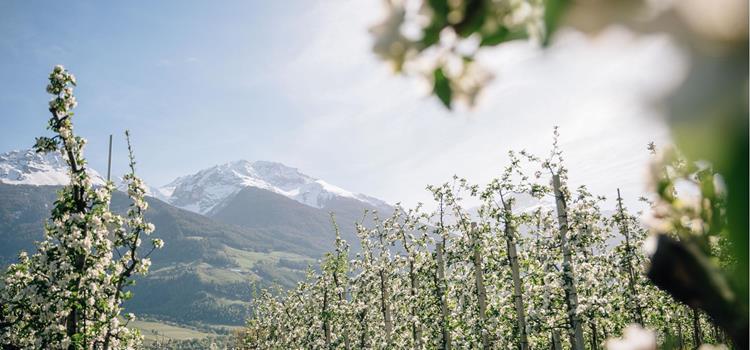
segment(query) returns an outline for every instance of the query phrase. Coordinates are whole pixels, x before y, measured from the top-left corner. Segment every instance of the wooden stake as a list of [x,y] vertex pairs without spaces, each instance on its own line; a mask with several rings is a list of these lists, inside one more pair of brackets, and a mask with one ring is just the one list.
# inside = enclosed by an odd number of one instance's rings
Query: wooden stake
[[109,137],[108,157],[107,176],[107,181],[109,182],[111,178],[111,168],[112,148],[112,134],[110,134]]

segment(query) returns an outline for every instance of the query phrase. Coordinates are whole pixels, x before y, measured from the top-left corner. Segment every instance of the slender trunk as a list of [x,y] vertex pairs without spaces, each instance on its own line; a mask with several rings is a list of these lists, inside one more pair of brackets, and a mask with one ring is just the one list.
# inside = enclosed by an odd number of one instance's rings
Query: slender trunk
[[481,328],[481,340],[483,349],[489,349],[489,344],[488,333],[486,329],[486,295],[482,263],[480,233],[476,223],[472,222],[469,234],[473,241],[473,260],[474,268],[477,299],[479,310],[479,316]]
[[367,314],[367,310],[365,309],[360,312],[358,316],[360,324],[360,329],[361,333],[360,336],[359,349],[368,349],[368,341],[367,334],[369,330],[366,318]]
[[702,334],[701,330],[699,314],[697,308],[692,308],[693,342],[696,349],[703,343],[702,338]]
[[528,343],[526,331],[526,325],[522,286],[520,278],[519,266],[515,238],[515,234],[512,221],[512,213],[510,203],[506,202],[504,205],[505,217],[505,227],[504,229],[507,243],[509,263],[510,263],[514,288],[513,297],[515,305],[517,320],[517,326],[519,338],[519,350],[528,350]]
[[[389,287],[388,280],[389,276],[386,275],[385,267],[381,267],[379,274],[381,295],[381,310],[384,321],[384,327],[386,344],[390,347],[391,341],[391,336],[393,327],[391,315],[390,304]],[[384,233],[380,231],[379,236],[381,261],[387,248],[384,239]],[[388,262],[387,266],[390,266],[390,262]]]
[[438,296],[440,303],[442,320],[441,318],[442,344],[441,349],[446,350],[451,350],[451,340],[449,326],[449,315],[446,297],[445,278],[445,270],[444,256],[443,258],[446,243],[444,237],[442,242],[438,243],[436,251],[437,273],[437,281],[436,281]]
[[[349,287],[347,277],[349,271],[348,266],[342,274],[344,278],[343,284],[339,277],[339,267],[342,266],[347,267],[345,262],[348,257],[348,248],[341,238],[339,228],[336,222],[333,211],[330,215],[332,226],[334,227],[336,239],[335,238],[336,252],[336,269],[333,271],[332,276],[335,288],[339,290],[338,295],[338,300],[341,306],[347,304],[346,294]],[[351,350],[351,343],[349,337],[349,322],[348,311],[344,311],[344,321],[341,326],[341,332],[344,344],[345,350]],[[344,309],[348,310],[348,306]]]
[[[75,156],[76,152],[70,142],[63,142],[63,149],[60,150],[67,155],[71,172],[76,176],[86,170],[78,162]],[[72,338],[79,332],[78,325],[81,322],[78,308],[74,307],[66,317],[65,322],[66,332],[67,336]],[[80,213],[85,213],[87,204],[84,197],[85,189],[81,186],[76,184],[72,186],[73,199],[75,206],[75,212]],[[74,266],[75,270],[79,275],[83,273],[85,260],[85,256],[80,255],[75,257]],[[50,109],[59,127],[63,121],[67,116],[60,118],[53,109]],[[80,277],[76,277],[76,286],[80,286]],[[76,345],[72,344],[67,348],[74,349]],[[86,235],[86,229],[82,230]]]
[[[412,315],[415,319],[412,325],[412,334],[414,345],[417,349],[421,349],[421,341],[422,333],[421,328],[417,320],[417,306],[413,304],[412,309]],[[415,300],[417,291],[419,286],[415,270],[414,262],[410,261],[409,265],[411,290],[410,294],[413,300]]]
[[381,311],[383,315],[384,321],[385,332],[385,336],[387,344],[390,344],[390,339],[392,331],[392,326],[391,313],[389,301],[389,296],[388,285],[386,280],[385,271],[381,269],[379,274],[380,276],[381,302]]
[[323,326],[325,338],[325,348],[330,350],[331,346],[331,330],[330,319],[329,315],[330,311],[328,310],[329,304],[329,294],[328,290],[326,286],[324,286],[323,307],[323,314],[322,312],[323,320]]
[[559,332],[557,329],[553,329],[552,334],[552,349],[555,350],[562,350],[562,346]]
[[642,309],[636,288],[636,276],[631,259],[633,255],[632,247],[630,243],[629,230],[622,203],[622,200],[619,189],[617,189],[617,197],[619,217],[617,218],[620,228],[620,233],[625,237],[625,261],[628,278],[628,282],[634,309],[634,320],[643,327],[645,324]]
[[[410,290],[410,296],[412,300],[416,300],[417,291],[419,287],[414,263],[415,255],[412,249],[413,248],[407,240],[406,232],[402,230],[401,232],[401,236],[405,250],[409,259],[409,268]],[[421,347],[421,328],[419,324],[417,312],[418,308],[416,304],[412,303],[410,312],[413,319],[412,326],[412,337],[415,348],[420,349]]]
[[[544,306],[546,307],[550,315],[554,313],[551,302],[550,290],[549,285],[542,281]],[[551,330],[551,350],[562,350],[562,346],[559,331],[553,327]],[[552,268],[546,257],[544,258],[540,258],[539,261],[542,264],[545,274],[551,273]],[[541,231],[541,223],[539,218],[537,224],[537,232]],[[536,239],[539,240],[538,233]]]
[[584,350],[584,344],[583,333],[580,318],[577,313],[578,300],[576,287],[574,283],[575,275],[572,263],[572,255],[567,240],[567,235],[569,227],[568,223],[566,202],[561,191],[561,185],[559,175],[555,174],[553,177],[553,185],[556,201],[556,205],[560,235],[560,244],[563,256],[563,275],[564,289],[566,297],[566,302],[568,310],[568,316],[571,330],[570,334],[571,350]]
[[[343,305],[346,301],[345,290],[343,286],[341,286],[340,282],[337,276],[337,273],[334,272],[333,277],[336,288],[341,288],[341,291],[338,296],[339,298],[339,302]],[[350,350],[351,348],[348,331],[347,329],[348,325],[342,325],[342,336],[345,346],[345,350]]]
[[[589,326],[592,332],[592,338],[590,339],[591,349],[593,350],[597,350],[598,346],[598,337],[595,313],[592,312],[589,316],[590,316]],[[593,248],[589,253],[585,250],[582,251],[584,259],[588,261],[594,255]],[[590,288],[585,291],[587,298],[591,298],[592,294]],[[591,234],[589,226],[585,229],[587,236]]]
[[590,324],[590,328],[592,333],[591,344],[591,349],[594,350],[598,350],[599,341],[598,338],[598,334],[597,330],[596,323],[592,321]]

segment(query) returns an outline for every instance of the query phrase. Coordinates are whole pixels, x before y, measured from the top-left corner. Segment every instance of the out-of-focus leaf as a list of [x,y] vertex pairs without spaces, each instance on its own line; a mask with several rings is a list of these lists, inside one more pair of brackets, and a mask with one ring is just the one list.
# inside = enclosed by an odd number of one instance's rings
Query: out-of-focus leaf
[[487,9],[483,0],[472,0],[466,5],[464,19],[453,27],[461,37],[467,37],[478,31],[482,26],[484,24],[487,13]]
[[445,75],[442,68],[437,68],[434,72],[434,92],[446,108],[451,108],[452,92],[449,79]]
[[491,34],[487,35],[483,35],[479,46],[493,46],[501,43],[505,41],[509,34],[509,30],[505,27],[499,27],[498,30]]
[[436,17],[439,17],[446,18],[449,12],[449,8],[448,1],[446,0],[429,0],[429,5],[432,9],[433,10]]
[[428,27],[424,29],[423,34],[424,32],[423,38],[421,39],[422,49],[430,47],[438,42],[440,37],[440,33],[444,26],[439,24],[435,19]]
[[545,6],[546,6],[545,11],[544,19],[545,27],[546,32],[542,43],[545,47],[549,44],[551,36],[557,28],[561,18],[564,14],[571,0],[547,0]]
[[499,29],[496,32],[482,37],[482,41],[480,42],[480,46],[494,46],[506,42],[519,39],[528,39],[529,35],[524,29],[509,30],[503,27]]

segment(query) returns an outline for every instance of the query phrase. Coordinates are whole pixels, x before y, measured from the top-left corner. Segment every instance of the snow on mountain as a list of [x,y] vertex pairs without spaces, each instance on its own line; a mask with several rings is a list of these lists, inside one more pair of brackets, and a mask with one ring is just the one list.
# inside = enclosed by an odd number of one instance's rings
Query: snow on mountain
[[245,187],[255,187],[271,191],[285,196],[306,205],[317,208],[322,208],[332,199],[338,197],[352,199],[375,206],[388,206],[385,202],[365,195],[354,193],[302,173],[296,169],[276,162],[260,161],[251,162],[244,160],[240,160],[204,169],[192,175],[180,177],[169,184],[157,189],[160,195],[173,205],[192,211],[204,214],[210,211],[225,199],[234,194]]
[[[64,185],[68,184],[70,179],[65,161],[59,153],[55,152],[44,154],[38,153],[32,150],[15,150],[0,154],[0,183],[16,185],[33,185],[37,186],[48,185]],[[89,168],[87,172],[95,185],[103,185],[105,182],[101,175],[94,170]]]

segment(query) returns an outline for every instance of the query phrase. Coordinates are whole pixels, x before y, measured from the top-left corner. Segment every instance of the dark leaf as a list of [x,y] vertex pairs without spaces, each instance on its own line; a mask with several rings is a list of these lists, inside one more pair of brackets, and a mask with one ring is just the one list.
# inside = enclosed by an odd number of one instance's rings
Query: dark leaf
[[449,10],[449,6],[447,0],[429,0],[429,5],[432,9],[434,12],[436,17],[439,17],[446,18],[448,14]]
[[449,79],[445,75],[442,68],[437,68],[434,72],[434,92],[445,106],[450,109],[451,108],[452,92]]
[[508,36],[509,30],[505,27],[501,27],[493,33],[488,35],[484,35],[480,43],[481,46],[493,46],[501,43],[505,41]]
[[423,49],[431,46],[435,44],[439,41],[440,33],[444,26],[434,20],[428,27],[424,29],[424,35],[421,41]]
[[463,20],[454,26],[454,28],[461,37],[467,37],[476,32],[481,28],[485,21],[487,10],[484,0],[472,0],[466,5],[465,14]]
[[546,3],[545,13],[544,18],[546,34],[543,40],[543,45],[546,46],[548,45],[551,37],[554,32],[557,28],[559,22],[570,2],[569,0],[548,0]]
[[500,27],[496,32],[482,37],[482,41],[480,42],[480,46],[494,46],[499,44],[505,42],[513,40],[529,38],[525,30],[515,30],[511,31],[504,27]]

